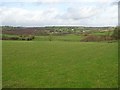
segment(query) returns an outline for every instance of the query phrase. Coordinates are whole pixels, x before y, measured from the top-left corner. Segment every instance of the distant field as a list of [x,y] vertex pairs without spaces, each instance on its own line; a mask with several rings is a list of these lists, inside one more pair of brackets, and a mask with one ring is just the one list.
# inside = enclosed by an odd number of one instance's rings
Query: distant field
[[[13,88],[17,87],[30,88],[28,87],[45,88],[43,87],[52,88],[58,87],[62,88],[66,87],[67,88],[100,88],[109,88],[118,87],[118,60],[117,43],[97,42],[67,42],[51,41],[53,42],[47,41],[3,41],[3,62],[3,88],[8,87],[13,87]],[[72,38],[73,39],[76,37]]]
[[114,33],[112,32],[93,32],[90,34],[95,35],[112,35]]
[[[51,41],[66,41],[79,42],[83,39],[87,37],[86,36],[90,35],[97,36],[106,36],[111,35],[112,37],[113,31],[107,32],[91,32],[93,31],[90,32],[87,34],[88,33],[78,34],[73,33],[75,34],[64,34],[56,35],[58,34],[54,35],[56,34],[48,35],[32,35],[35,36],[34,42],[35,41],[50,41],[51,38]],[[20,35],[10,34],[3,34],[2,36],[5,37],[10,37],[8,38],[12,37],[16,37],[20,38],[21,34]],[[0,35],[1,36],[1,33]],[[24,34],[23,35],[24,37]]]
[[[80,40],[84,37],[81,35],[67,34],[69,35],[60,35],[62,36],[58,35],[59,36],[55,35],[53,35],[49,36],[51,35],[44,36],[38,35],[40,36],[35,36],[34,42],[35,41],[49,41],[50,37],[51,39],[51,41],[69,41],[80,42]],[[4,34],[2,35],[1,33],[0,36],[9,37],[20,37],[20,35],[16,35]]]
[[84,37],[80,35],[68,34],[70,35],[57,36],[50,36],[52,37],[48,36],[35,36],[35,40],[33,41],[49,41],[49,39],[50,37],[52,41],[72,41],[77,42],[75,41],[80,42],[80,40]]

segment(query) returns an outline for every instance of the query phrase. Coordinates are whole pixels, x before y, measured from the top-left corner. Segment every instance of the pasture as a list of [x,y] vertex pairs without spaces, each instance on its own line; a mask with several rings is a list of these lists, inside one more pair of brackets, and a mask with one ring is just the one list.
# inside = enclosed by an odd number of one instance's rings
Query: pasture
[[62,42],[56,41],[40,41],[34,40],[36,41],[3,41],[2,50],[2,59],[3,72],[2,70],[3,78],[2,76],[3,82],[3,88],[8,88],[6,87],[15,88],[66,88],[114,88],[118,87],[118,51],[117,53],[118,48],[116,47],[118,47],[116,42],[111,43],[103,42],[66,42],[60,41]]

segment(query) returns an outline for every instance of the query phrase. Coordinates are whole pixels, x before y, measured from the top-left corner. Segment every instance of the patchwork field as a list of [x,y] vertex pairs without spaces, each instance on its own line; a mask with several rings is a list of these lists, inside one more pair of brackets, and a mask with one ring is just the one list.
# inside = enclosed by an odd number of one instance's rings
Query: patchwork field
[[58,87],[63,88],[105,88],[118,87],[118,59],[117,44],[116,42],[112,43],[102,42],[66,42],[60,41],[62,42],[56,41],[7,41],[3,41],[3,58],[3,73],[3,88],[9,87],[12,88],[17,88],[15,87],[24,88],[30,87],[33,88],[45,88],[43,87],[52,88]]

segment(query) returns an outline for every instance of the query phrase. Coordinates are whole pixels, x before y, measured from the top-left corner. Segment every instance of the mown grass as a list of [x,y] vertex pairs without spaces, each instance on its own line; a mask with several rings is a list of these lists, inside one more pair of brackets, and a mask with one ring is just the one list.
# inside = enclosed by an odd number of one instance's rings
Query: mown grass
[[65,42],[51,41],[53,42],[47,41],[3,41],[3,62],[3,88],[8,87],[13,87],[13,88],[17,87],[22,88],[30,88],[28,87],[35,88],[56,88],[54,87],[61,88],[109,88],[118,87],[118,60],[117,43],[94,43],[90,42],[86,43],[82,42]]

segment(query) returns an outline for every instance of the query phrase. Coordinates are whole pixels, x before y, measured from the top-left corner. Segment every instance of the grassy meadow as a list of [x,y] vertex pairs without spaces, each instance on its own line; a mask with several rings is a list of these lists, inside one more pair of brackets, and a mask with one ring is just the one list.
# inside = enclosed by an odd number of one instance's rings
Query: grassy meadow
[[[57,40],[49,41],[47,41],[47,36],[45,41],[44,39],[46,38],[40,37],[36,37],[36,39],[32,41],[3,41],[2,50],[2,59],[3,72],[2,70],[3,78],[2,76],[3,82],[3,88],[9,87],[12,88],[30,88],[28,87],[35,88],[113,88],[118,87],[118,57],[117,46],[118,48],[117,42],[110,43],[104,42],[72,42],[72,40],[74,41],[75,40],[79,41],[74,35],[71,39],[71,42],[57,41],[58,39],[60,40],[64,38],[66,41],[69,36],[64,37],[61,38],[60,39],[58,35]],[[43,40],[40,39],[42,38]]]

